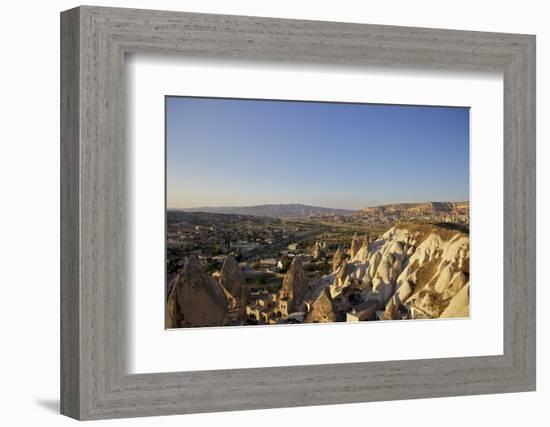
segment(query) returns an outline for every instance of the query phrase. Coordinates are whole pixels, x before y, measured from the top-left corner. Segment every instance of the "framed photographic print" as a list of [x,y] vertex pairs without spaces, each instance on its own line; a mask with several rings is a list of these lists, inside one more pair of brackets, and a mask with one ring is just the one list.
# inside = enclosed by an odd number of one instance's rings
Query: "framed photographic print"
[[61,405],[63,413],[79,420],[296,406],[535,390],[535,37],[528,35],[442,30],[83,6],[61,13],[62,220]]
[[[386,105],[304,101],[166,97],[167,294],[166,328],[260,325],[469,317],[469,108],[459,107]],[[387,204],[364,207],[375,202]]]

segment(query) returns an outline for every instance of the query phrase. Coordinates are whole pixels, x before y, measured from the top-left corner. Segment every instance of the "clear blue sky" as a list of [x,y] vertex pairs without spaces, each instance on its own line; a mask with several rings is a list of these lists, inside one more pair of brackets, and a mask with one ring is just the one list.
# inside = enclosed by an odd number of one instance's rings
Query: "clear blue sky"
[[463,201],[469,199],[469,108],[459,108],[283,101],[267,101],[206,98],[166,97],[167,171],[167,207],[174,208],[209,206],[243,206],[272,203],[299,203],[318,206],[354,209],[386,203],[432,201]]

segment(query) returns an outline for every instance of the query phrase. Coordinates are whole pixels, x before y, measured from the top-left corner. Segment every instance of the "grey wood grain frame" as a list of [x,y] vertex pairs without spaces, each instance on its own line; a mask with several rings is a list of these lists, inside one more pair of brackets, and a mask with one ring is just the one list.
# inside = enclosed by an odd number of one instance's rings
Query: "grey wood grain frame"
[[[82,6],[61,13],[61,412],[78,420],[236,410],[525,391],[535,390],[535,36],[525,35],[292,20]],[[129,375],[126,369],[125,289],[127,285],[126,232],[125,96],[124,65],[127,53],[165,53],[196,57],[234,58],[328,64],[410,66],[457,70],[490,70],[504,73],[504,354],[494,356],[302,366]]]

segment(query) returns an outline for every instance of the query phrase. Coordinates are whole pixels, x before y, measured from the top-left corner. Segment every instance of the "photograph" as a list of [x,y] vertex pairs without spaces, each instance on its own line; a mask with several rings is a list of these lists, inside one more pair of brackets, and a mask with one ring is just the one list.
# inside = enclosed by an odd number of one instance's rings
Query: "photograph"
[[469,318],[469,107],[427,106],[305,101],[165,96],[166,162],[166,328],[208,327],[453,318]]

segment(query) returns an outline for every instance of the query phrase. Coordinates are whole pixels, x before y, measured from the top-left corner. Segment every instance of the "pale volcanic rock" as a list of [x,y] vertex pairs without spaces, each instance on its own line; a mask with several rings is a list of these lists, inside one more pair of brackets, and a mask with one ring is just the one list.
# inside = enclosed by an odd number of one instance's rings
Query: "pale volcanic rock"
[[371,277],[375,277],[377,272],[378,267],[382,259],[382,254],[378,251],[371,255],[370,259],[369,257],[369,262],[368,275]]
[[380,277],[385,283],[394,283],[401,272],[401,264],[398,259],[395,258],[393,254],[389,253],[382,258],[380,262],[376,271],[376,276]]
[[448,306],[443,312],[440,317],[445,318],[469,317],[469,284],[466,284],[451,300]]
[[452,279],[453,275],[453,268],[451,264],[447,264],[441,269],[436,273],[437,277],[435,282],[434,289],[436,292],[441,293],[445,290],[450,283]]
[[391,304],[388,313],[382,312],[381,317],[390,318],[405,315],[412,315],[408,308],[415,309],[414,314],[423,317],[439,317],[456,297],[469,282],[469,236],[463,232],[428,224],[405,224],[401,223],[388,230],[376,240],[368,242],[366,238],[358,248],[358,238],[354,234],[350,251],[350,262],[340,264],[332,273],[333,281],[330,287],[331,298],[338,298],[339,309],[345,309],[345,296],[348,292],[360,292],[364,301],[376,301],[383,310],[388,309],[387,304]]
[[352,269],[351,265],[345,261],[344,261],[337,270],[332,283],[330,287],[330,292],[333,299],[337,295],[341,293],[342,289],[347,286],[350,282],[350,273]]
[[342,263],[346,258],[345,252],[339,247],[338,247],[333,256],[332,265],[332,269],[335,273],[338,269]]
[[368,268],[368,264],[365,264],[365,270],[361,280],[362,280],[365,285],[365,287],[369,286],[372,287],[372,278],[369,274]]
[[282,287],[280,291],[280,298],[289,300],[289,305],[290,309],[296,311],[301,309],[308,290],[308,285],[307,281],[300,257],[298,256],[294,258],[288,271],[284,277]]
[[335,322],[337,318],[334,308],[332,299],[329,291],[326,287],[316,300],[312,303],[311,308],[306,317],[306,322],[311,323],[322,323]]
[[459,272],[455,273],[452,278],[450,282],[440,291],[442,295],[445,300],[452,298],[468,283],[468,278],[463,272],[459,271]]
[[217,281],[210,277],[202,267],[195,256],[190,256],[181,272],[177,276],[175,280],[175,301],[177,305],[178,316],[178,326],[189,326],[193,327],[204,326],[221,326],[225,324],[227,319],[227,301],[223,290]]
[[[366,263],[368,259],[369,253],[369,241],[368,236],[364,236],[361,246],[355,255],[350,262]],[[353,245],[353,240],[352,242],[352,247]]]
[[324,251],[319,242],[316,242],[314,245],[312,252],[312,256],[314,260],[319,260],[323,255]]
[[395,297],[396,295],[402,303],[403,302],[407,300],[410,295],[412,295],[413,291],[409,281],[406,281],[400,285],[397,289],[395,293]]
[[355,233],[352,239],[349,254],[350,252],[350,258],[353,259],[361,248],[361,243],[356,233]]
[[350,279],[354,279],[359,282],[363,282],[368,283],[370,276],[368,276],[368,263],[360,263],[356,262],[348,265]]
[[414,308],[421,310],[427,315],[430,317],[435,318],[439,318],[443,310],[442,304],[440,300],[440,294],[433,292],[428,289],[425,289],[419,293],[417,298],[414,299],[413,304]]
[[227,299],[230,301],[229,308],[236,309],[244,311],[246,303],[245,285],[245,281],[238,263],[232,255],[228,255],[225,259],[219,275],[219,282],[223,289],[232,297]]
[[406,257],[406,253],[404,245],[404,243],[398,240],[394,240],[389,246],[386,253],[393,255],[393,257],[401,263],[405,258]]

